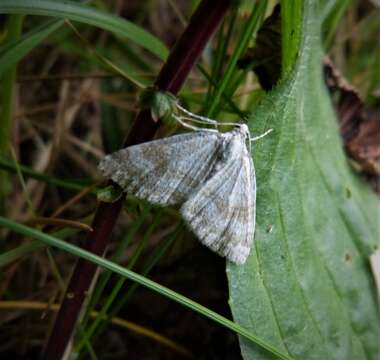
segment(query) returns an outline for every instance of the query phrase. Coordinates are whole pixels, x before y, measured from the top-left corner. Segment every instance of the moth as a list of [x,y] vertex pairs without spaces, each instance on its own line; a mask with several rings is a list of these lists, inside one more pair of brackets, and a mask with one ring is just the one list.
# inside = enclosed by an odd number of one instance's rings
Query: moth
[[[180,205],[180,212],[185,222],[201,242],[212,250],[236,264],[243,264],[247,259],[254,236],[255,224],[256,185],[254,165],[247,147],[247,142],[263,137],[266,133],[254,139],[250,139],[247,125],[239,124],[231,131],[222,133],[215,129],[204,129],[188,126],[196,131],[147,142],[128,147],[106,156],[100,162],[98,168],[105,177],[113,180],[127,193],[161,206]],[[207,119],[208,123],[213,120],[198,116],[197,119]],[[177,118],[182,123],[183,118]]]

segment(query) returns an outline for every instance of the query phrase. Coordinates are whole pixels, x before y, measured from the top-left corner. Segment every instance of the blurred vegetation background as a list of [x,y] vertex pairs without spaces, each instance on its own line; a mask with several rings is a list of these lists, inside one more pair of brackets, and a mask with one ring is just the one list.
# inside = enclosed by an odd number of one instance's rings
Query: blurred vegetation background
[[[89,231],[97,203],[96,191],[104,184],[97,170],[97,163],[105,154],[120,149],[132,125],[139,107],[138,99],[143,88],[152,84],[168,53],[185,28],[198,1],[140,1],[98,0],[84,3],[72,2],[98,11],[92,12],[46,0],[45,11],[33,9],[33,2],[15,0],[11,2],[0,0],[0,199],[0,215],[79,246],[83,245],[83,234]],[[168,299],[106,270],[102,270],[78,326],[72,352],[81,359],[176,359],[190,357],[198,359],[241,359],[237,334]],[[294,63],[294,58],[284,65],[281,58],[281,25],[275,16],[277,1],[265,1],[262,5],[248,1],[235,1],[231,7],[216,34],[208,44],[180,93],[180,102],[192,111],[227,121],[239,121],[250,113]],[[327,1],[321,1],[322,38],[325,54],[326,82],[340,121],[343,143],[354,169],[370,184],[375,191],[379,191],[380,158],[380,45],[378,38],[380,28],[379,3],[375,1]],[[107,250],[107,257],[126,268],[150,278],[228,318],[232,318],[228,303],[229,293],[225,271],[225,261],[199,244],[183,225],[175,209],[156,207],[128,196]],[[0,358],[38,359],[42,351],[77,258],[77,254],[60,251],[2,227],[0,231]],[[167,136],[183,129],[172,124],[163,124],[155,137]],[[126,24],[102,14],[114,14],[137,28],[128,28]],[[94,312],[103,311],[110,316],[104,319]],[[6,12],[13,6],[23,10]]]

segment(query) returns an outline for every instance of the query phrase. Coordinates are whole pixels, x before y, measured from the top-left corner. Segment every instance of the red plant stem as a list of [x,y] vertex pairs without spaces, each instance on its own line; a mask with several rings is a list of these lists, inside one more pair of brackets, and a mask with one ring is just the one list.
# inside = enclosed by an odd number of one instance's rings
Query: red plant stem
[[[156,88],[176,94],[180,89],[199,56],[217,27],[220,23],[233,0],[203,0],[191,18],[189,24],[171,52],[166,62],[160,72],[155,83]],[[83,307],[84,301],[95,276],[97,266],[79,258],[71,278],[44,352],[43,359],[47,360],[62,359],[74,331],[76,322]],[[111,233],[121,209],[122,200],[112,203],[100,203],[97,210],[92,224],[93,232],[89,233],[86,240],[86,249],[98,255],[103,255],[110,239]],[[140,111],[125,143],[125,147],[147,141],[153,138],[159,124],[153,120],[149,110]]]

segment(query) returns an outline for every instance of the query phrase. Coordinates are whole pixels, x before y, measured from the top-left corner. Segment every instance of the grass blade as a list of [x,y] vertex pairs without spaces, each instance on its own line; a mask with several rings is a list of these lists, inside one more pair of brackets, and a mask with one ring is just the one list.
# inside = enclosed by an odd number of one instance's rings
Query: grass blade
[[126,38],[134,42],[154,54],[164,61],[168,54],[166,46],[157,38],[140,27],[122,18],[73,1],[58,2],[53,0],[2,0],[0,3],[0,13],[38,15],[65,18],[76,21],[95,26],[105,30],[109,31]]
[[119,265],[78,247],[26,226],[0,216],[0,226],[3,226],[23,235],[43,242],[47,244],[68,252],[76,256],[84,259],[138,283],[182,305],[187,307],[235,332],[265,349],[271,353],[278,356],[279,358],[287,360],[292,358],[278,351],[270,345],[237,324],[213,311],[170,289],[144,277],[130,270],[126,269]]
[[28,33],[24,34],[21,38],[6,45],[0,48],[0,75],[6,72],[12,66],[13,66],[38,45],[47,37],[64,24],[64,20],[53,20],[41,25]]

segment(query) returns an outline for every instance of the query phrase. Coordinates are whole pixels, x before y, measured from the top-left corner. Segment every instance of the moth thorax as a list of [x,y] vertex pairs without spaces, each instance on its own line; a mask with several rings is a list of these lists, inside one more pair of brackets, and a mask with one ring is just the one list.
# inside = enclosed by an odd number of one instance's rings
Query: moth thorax
[[248,126],[245,124],[240,124],[239,127],[239,131],[245,138],[249,137],[249,132],[250,134]]
[[228,143],[226,147],[225,154],[225,156],[229,158],[229,159],[234,158],[239,158],[245,150],[246,148],[245,142],[245,138],[242,137],[240,133],[232,137]]

